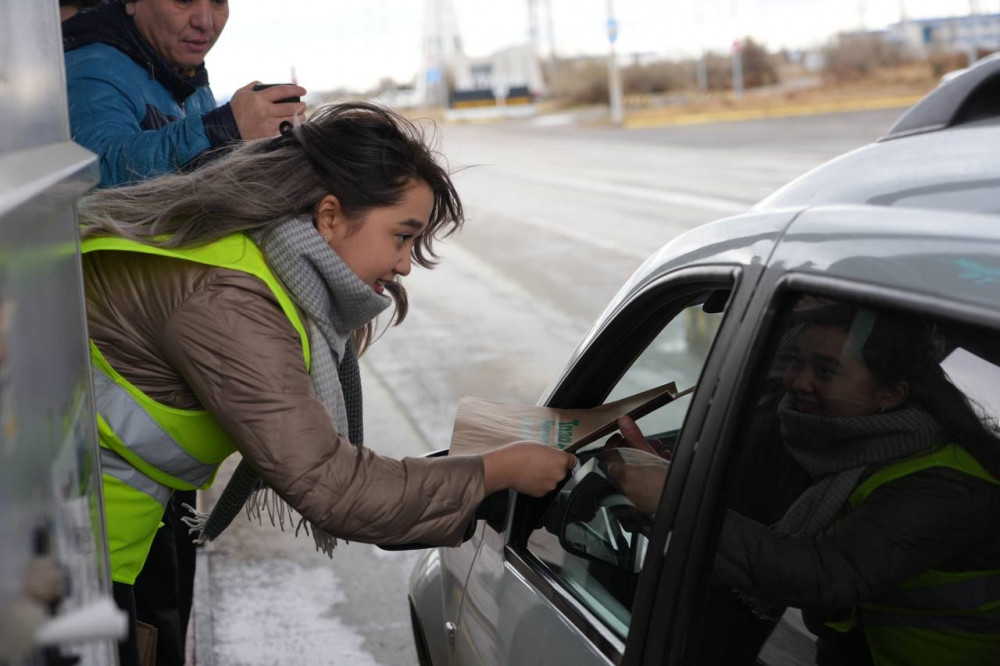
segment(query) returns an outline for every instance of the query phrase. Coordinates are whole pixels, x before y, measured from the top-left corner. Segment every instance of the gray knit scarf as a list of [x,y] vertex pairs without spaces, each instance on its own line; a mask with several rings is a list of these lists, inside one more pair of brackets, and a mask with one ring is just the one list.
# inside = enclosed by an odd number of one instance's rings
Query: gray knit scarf
[[834,418],[802,413],[791,409],[787,395],[778,408],[782,437],[786,449],[814,480],[814,484],[801,494],[775,526],[776,532],[789,535],[815,535],[831,524],[868,468],[884,465],[928,450],[943,440],[944,433],[931,415],[917,406],[863,416]]
[[[797,498],[773,528],[775,532],[784,535],[816,535],[832,523],[845,505],[867,470],[927,451],[943,441],[945,435],[934,417],[916,405],[892,411],[861,416],[835,418],[803,413],[790,408],[790,399],[786,394],[777,409],[784,446],[791,455],[813,478],[814,483]],[[760,618],[777,621],[785,609],[737,588],[734,593]]]
[[[350,338],[352,331],[368,323],[391,304],[390,296],[378,294],[355,274],[319,235],[310,217],[288,219],[267,230],[258,230],[247,233],[261,249],[273,271],[305,314],[309,329],[311,356],[310,376],[317,395],[330,412],[339,431],[347,434],[354,445],[361,446],[363,442],[362,394],[356,349]],[[245,506],[249,517],[261,521],[263,513],[267,514],[272,524],[284,529],[286,520],[297,536],[301,529],[313,536],[317,549],[330,556],[338,541],[299,515],[264,484],[250,464],[243,458],[210,514],[204,514],[187,507],[195,515],[183,519],[198,543],[215,539]]]

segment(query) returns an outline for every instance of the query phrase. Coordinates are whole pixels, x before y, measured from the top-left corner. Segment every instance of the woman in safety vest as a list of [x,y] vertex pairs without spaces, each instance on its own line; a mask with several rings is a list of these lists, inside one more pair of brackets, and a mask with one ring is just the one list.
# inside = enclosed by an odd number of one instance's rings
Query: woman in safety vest
[[[393,460],[363,448],[361,393],[357,357],[372,340],[374,318],[394,303],[394,324],[404,319],[408,302],[397,278],[408,274],[412,265],[433,266],[435,238],[461,227],[463,207],[449,177],[412,123],[380,107],[357,103],[328,107],[297,127],[286,126],[280,137],[250,142],[194,172],[164,176],[135,186],[97,192],[80,203],[83,263],[112,578],[119,606],[131,611],[131,589],[173,490],[208,488],[224,458],[237,451],[244,457],[210,516],[195,513],[189,523],[200,540],[215,538],[243,506],[309,527],[318,547],[329,553],[339,538],[382,544],[416,542],[442,546],[459,544],[482,497],[508,487],[538,497],[554,488],[576,461],[571,455],[540,444],[520,442],[477,456]],[[123,664],[139,663],[133,633],[120,650]]]
[[[710,664],[720,650],[733,660],[733,649],[754,662],[758,649],[787,607],[801,608],[806,625],[816,636],[817,665],[941,666],[983,666],[1000,664],[1000,439],[940,367],[943,349],[929,324],[909,317],[806,296],[797,303],[770,376],[781,381],[781,391],[769,403],[775,429],[762,427],[768,418],[755,418],[737,466],[753,488],[734,492],[725,518],[711,581],[735,592],[742,614],[713,591],[710,611],[714,620],[744,646],[730,649],[704,646]],[[776,488],[801,475],[804,482],[770,519],[767,504],[782,495]],[[623,437],[610,444],[648,448],[634,423],[623,423]],[[643,493],[627,489],[629,496],[642,497]]]

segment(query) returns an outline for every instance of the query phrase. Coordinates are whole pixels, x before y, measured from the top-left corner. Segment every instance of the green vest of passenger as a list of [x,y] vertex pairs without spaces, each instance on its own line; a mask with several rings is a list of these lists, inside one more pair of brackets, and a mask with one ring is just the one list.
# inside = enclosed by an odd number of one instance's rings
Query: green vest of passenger
[[[92,360],[109,553],[113,580],[132,585],[141,571],[173,490],[203,489],[210,486],[222,461],[236,449],[212,414],[204,410],[179,409],[161,404],[143,393],[113,369],[92,340],[90,350]],[[82,252],[119,251],[158,255],[244,272],[259,278],[270,288],[288,319],[301,338],[306,367],[310,366],[309,344],[303,322],[290,296],[270,269],[260,249],[244,234],[234,234],[198,247],[164,248],[115,237],[90,238],[82,242]]]
[[[1000,569],[956,572],[928,570],[888,591],[877,600],[862,603],[859,608],[867,640],[876,666],[994,666],[1000,663]],[[928,454],[898,462],[880,469],[856,488],[848,499],[849,509],[856,509],[879,486],[908,475],[934,467],[947,467],[1000,486],[1000,481],[989,473],[963,448],[950,443]],[[839,631],[847,631],[857,624],[852,613],[852,618],[843,622],[827,623],[829,627]]]

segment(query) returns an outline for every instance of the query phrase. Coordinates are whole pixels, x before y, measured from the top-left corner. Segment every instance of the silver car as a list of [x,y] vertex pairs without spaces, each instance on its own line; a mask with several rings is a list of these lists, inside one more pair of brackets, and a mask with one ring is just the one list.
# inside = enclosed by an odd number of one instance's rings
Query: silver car
[[[834,160],[790,183],[745,214],[696,228],[662,247],[632,276],[589,331],[563,373],[538,403],[558,407],[592,407],[670,382],[694,391],[638,420],[653,453],[621,473],[634,460],[618,458],[611,465],[602,440],[579,453],[580,464],[562,487],[541,500],[509,493],[485,500],[467,542],[457,548],[426,551],[412,574],[409,598],[420,664],[602,665],[611,664],[813,664],[823,646],[816,636],[831,627],[822,616],[841,585],[822,586],[798,601],[769,597],[766,580],[749,592],[720,581],[720,561],[728,547],[723,527],[734,510],[766,526],[787,518],[790,506],[809,484],[800,467],[759,432],[757,420],[793,364],[812,362],[788,347],[797,316],[810,305],[834,303],[854,308],[852,334],[895,316],[914,328],[895,339],[900,347],[926,332],[934,336],[936,361],[962,393],[989,415],[1000,414],[1000,72],[1000,60],[971,68],[912,107],[881,140]],[[1000,607],[995,579],[974,578],[968,585]],[[872,582],[877,592],[900,581]],[[987,520],[976,534],[991,540]]]

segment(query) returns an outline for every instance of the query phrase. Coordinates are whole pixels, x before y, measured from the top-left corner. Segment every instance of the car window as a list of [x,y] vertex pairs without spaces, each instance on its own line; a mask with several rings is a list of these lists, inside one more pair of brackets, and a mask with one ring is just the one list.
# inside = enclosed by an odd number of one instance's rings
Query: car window
[[[636,422],[647,434],[651,444],[643,449],[605,450],[608,438],[591,444],[577,454],[581,464],[547,509],[526,543],[528,551],[543,563],[563,586],[621,638],[627,634],[635,588],[641,571],[656,509],[669,468],[669,461],[692,398],[689,393],[644,416]],[[722,319],[728,289],[698,293],[671,307],[669,320],[646,318],[646,326],[654,329],[635,332],[644,339],[652,337],[611,389],[605,401],[610,402],[673,381],[680,392],[695,386]]]
[[1000,567],[1000,442],[995,425],[1000,414],[1000,337],[997,331],[911,313],[797,293],[787,298],[746,404],[728,472],[717,548],[711,561],[695,645],[699,664],[738,663],[793,664],[951,663],[1000,664],[996,610],[1000,603],[997,581]]

